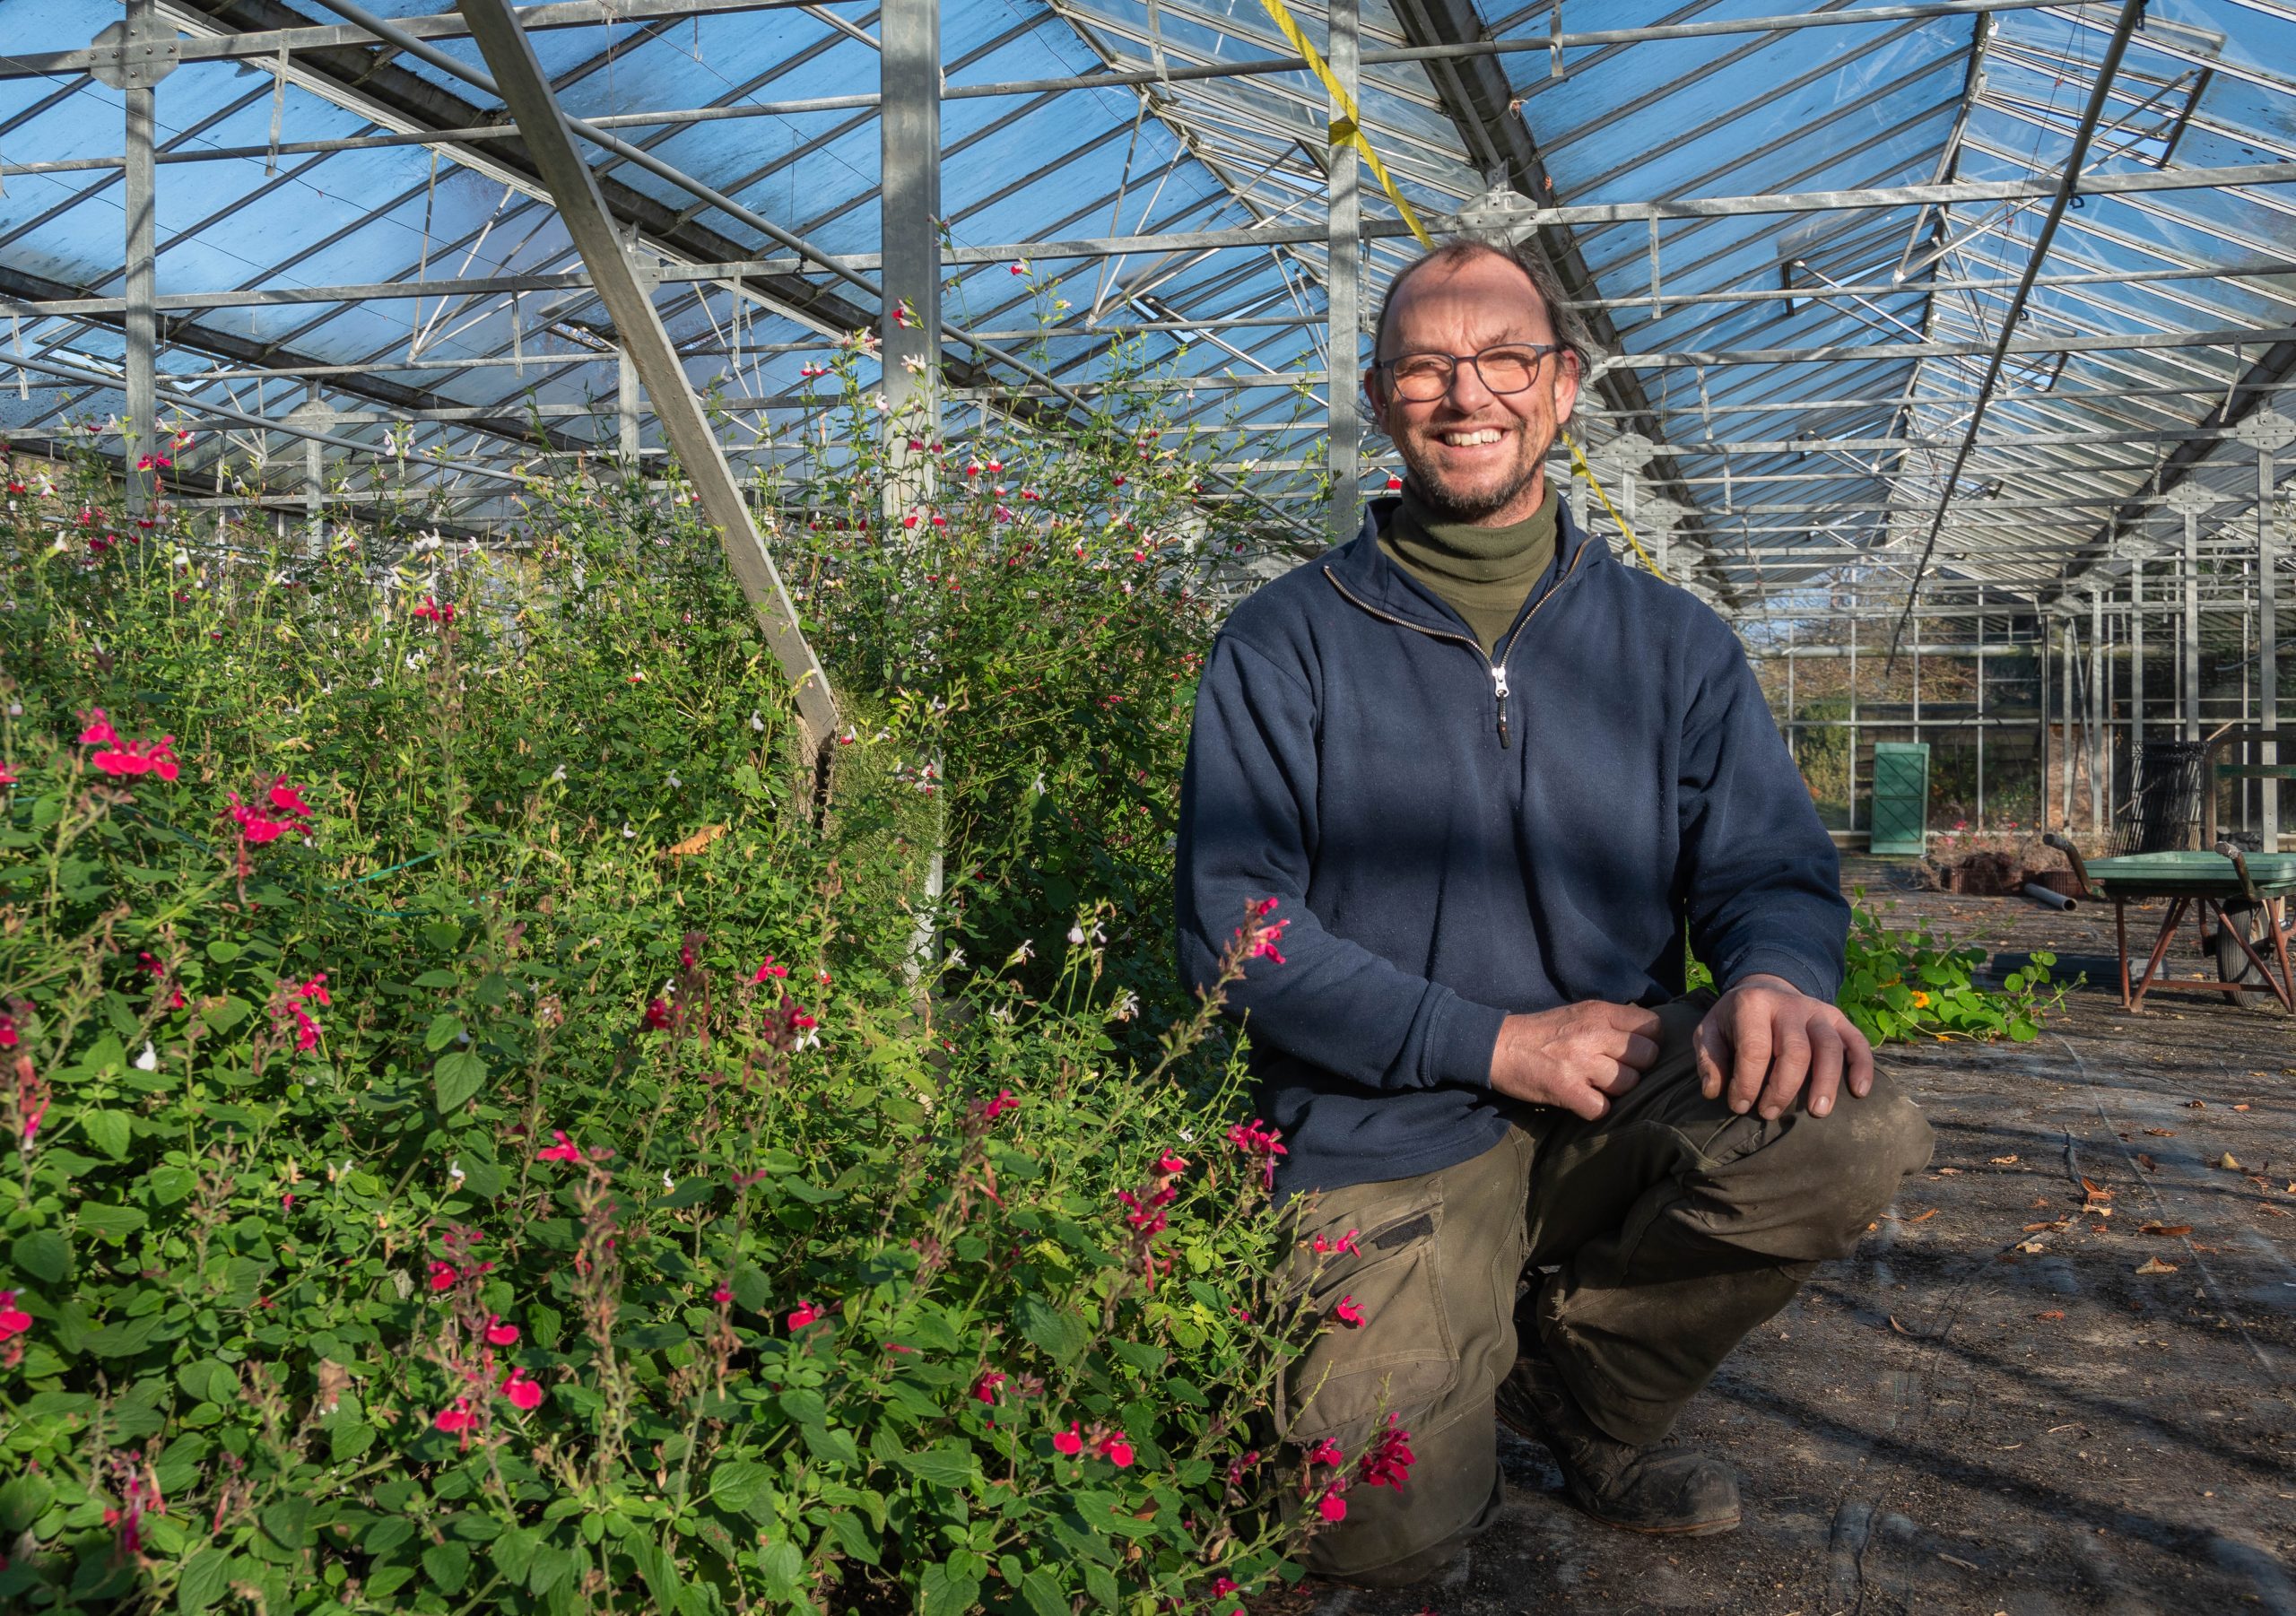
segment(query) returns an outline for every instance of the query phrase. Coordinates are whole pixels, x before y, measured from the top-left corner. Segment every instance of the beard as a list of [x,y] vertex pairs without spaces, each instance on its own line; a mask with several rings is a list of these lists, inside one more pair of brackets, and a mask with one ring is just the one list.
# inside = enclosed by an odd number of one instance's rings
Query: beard
[[1522,458],[1486,483],[1467,486],[1440,474],[1435,455],[1424,451],[1416,440],[1397,445],[1411,476],[1413,491],[1431,513],[1448,522],[1479,525],[1526,496],[1537,485],[1544,471],[1543,456]]

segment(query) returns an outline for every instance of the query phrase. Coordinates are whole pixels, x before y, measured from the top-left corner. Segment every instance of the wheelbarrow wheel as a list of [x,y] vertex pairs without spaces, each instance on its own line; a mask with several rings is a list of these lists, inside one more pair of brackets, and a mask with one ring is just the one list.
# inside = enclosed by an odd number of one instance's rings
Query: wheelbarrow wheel
[[2213,951],[2220,981],[2264,987],[2266,980],[2236,939],[2245,937],[2261,957],[2272,947],[2269,912],[2264,905],[2235,901],[2224,905],[2222,917],[2213,933]]

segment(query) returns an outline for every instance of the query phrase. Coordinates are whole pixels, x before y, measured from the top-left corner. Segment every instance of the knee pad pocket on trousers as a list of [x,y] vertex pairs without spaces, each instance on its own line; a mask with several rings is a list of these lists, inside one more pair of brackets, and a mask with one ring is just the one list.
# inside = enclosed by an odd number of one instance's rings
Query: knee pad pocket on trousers
[[[1373,1426],[1392,1412],[1409,1422],[1414,1412],[1439,1400],[1451,1390],[1459,1372],[1456,1334],[1446,1308],[1438,1238],[1443,1207],[1436,1200],[1396,1212],[1356,1238],[1359,1255],[1328,1262],[1306,1287],[1304,1306],[1326,1325],[1300,1360],[1286,1368],[1278,1384],[1277,1419],[1284,1439],[1305,1447],[1329,1436],[1350,1447],[1366,1438]],[[1349,1299],[1364,1322],[1352,1326],[1338,1319],[1336,1309]]]

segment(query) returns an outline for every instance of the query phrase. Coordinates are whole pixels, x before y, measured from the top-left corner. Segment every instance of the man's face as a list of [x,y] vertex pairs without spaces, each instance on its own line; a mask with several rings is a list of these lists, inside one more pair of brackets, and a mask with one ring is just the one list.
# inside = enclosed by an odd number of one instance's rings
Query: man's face
[[[1474,366],[1457,363],[1447,394],[1429,402],[1389,397],[1387,376],[1375,367],[1363,382],[1375,421],[1396,445],[1422,499],[1451,520],[1489,526],[1509,526],[1534,515],[1544,500],[1544,459],[1576,402],[1578,378],[1575,358],[1559,352],[1542,360],[1526,390],[1500,395],[1488,391]],[[1504,258],[1480,253],[1455,265],[1434,265],[1411,274],[1394,302],[1379,360],[1415,351],[1468,355],[1501,343],[1550,343],[1555,340],[1551,320],[1526,274]]]

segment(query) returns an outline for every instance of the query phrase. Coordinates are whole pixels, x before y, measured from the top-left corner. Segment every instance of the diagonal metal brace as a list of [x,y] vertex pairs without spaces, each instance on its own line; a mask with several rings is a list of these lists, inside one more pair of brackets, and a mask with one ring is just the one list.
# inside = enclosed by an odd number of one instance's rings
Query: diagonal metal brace
[[797,711],[816,760],[836,732],[839,717],[825,673],[799,628],[796,613],[673,344],[633,265],[533,49],[506,0],[458,0],[458,6],[615,328],[678,462],[693,482],[704,516],[719,534],[733,572],[755,612],[770,650],[793,688]]

